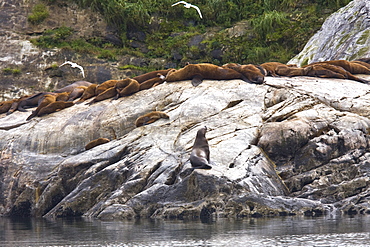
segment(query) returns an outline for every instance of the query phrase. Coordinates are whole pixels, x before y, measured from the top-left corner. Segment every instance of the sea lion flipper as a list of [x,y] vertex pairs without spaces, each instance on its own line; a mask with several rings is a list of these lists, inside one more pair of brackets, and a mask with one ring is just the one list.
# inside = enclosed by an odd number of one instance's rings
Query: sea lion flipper
[[200,75],[196,75],[192,78],[191,82],[194,87],[196,87],[202,83],[203,79],[204,78]]

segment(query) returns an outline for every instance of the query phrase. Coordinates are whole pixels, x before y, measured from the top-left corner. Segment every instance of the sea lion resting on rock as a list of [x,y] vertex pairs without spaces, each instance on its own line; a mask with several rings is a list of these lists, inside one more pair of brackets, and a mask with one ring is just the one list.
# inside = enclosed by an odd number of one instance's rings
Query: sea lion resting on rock
[[252,83],[261,84],[264,82],[264,76],[268,74],[267,73],[265,69],[261,66],[251,64],[243,65],[238,64],[234,63],[229,63],[222,66],[223,68],[227,68],[232,69],[242,74],[246,80],[247,81]]
[[304,73],[303,69],[299,68],[298,69],[296,65],[287,65],[282,63],[276,62],[267,62],[260,65],[262,67],[266,70],[266,75],[273,76],[275,77],[280,75],[281,76],[293,76],[304,75]]
[[91,83],[87,81],[77,81],[73,83],[62,88],[58,89],[52,92],[59,93],[61,93],[66,92],[71,93],[73,92],[75,88],[82,86],[87,87],[91,85],[93,83]]
[[232,69],[226,68],[221,67],[216,65],[205,63],[199,64],[189,64],[182,68],[177,70],[175,69],[170,70],[165,78],[165,82],[172,82],[186,80],[192,80],[192,85],[197,86],[201,83],[203,79],[224,80],[238,79],[242,79],[247,80],[242,74]]
[[135,122],[135,126],[138,127],[152,123],[156,121],[161,118],[169,119],[169,117],[166,113],[159,111],[153,111],[149,113],[148,113],[137,118]]
[[128,78],[127,78],[117,82],[114,88],[116,89],[117,94],[116,98],[121,97],[128,96],[137,92],[140,90],[140,85],[138,81],[134,79]]
[[23,99],[30,97],[28,96],[22,96],[22,97],[15,99],[5,101],[1,102],[0,103],[0,114],[5,113],[8,115],[16,110],[20,101]]
[[72,92],[69,95],[68,101],[73,101],[78,98],[80,98],[88,87],[86,86],[79,86],[75,88],[74,88]]
[[329,61],[317,62],[309,64],[310,65],[303,66],[303,68],[311,65],[322,64],[327,64],[339,66],[346,70],[352,74],[370,74],[370,69],[358,63],[351,62],[346,60],[331,60]]
[[158,74],[162,74],[160,75],[166,76],[169,71],[173,69],[167,69],[165,70],[159,70],[146,73],[132,78],[133,79],[137,81],[138,81],[139,84],[141,84],[146,81],[154,78],[158,78]]
[[96,96],[95,91],[96,93],[96,89],[98,85],[99,84],[92,84],[86,88],[80,98],[76,103],[81,103],[88,99],[92,98],[92,97]]
[[349,79],[357,81],[364,83],[368,83],[368,81],[361,78],[355,76],[342,67],[340,66],[329,64],[323,62],[321,63],[316,63],[308,65],[303,67],[307,76],[314,76],[324,78],[334,78],[345,79]]
[[49,94],[46,92],[40,92],[42,93],[37,93],[28,97],[21,99],[18,103],[18,104],[15,109],[11,109],[7,112],[10,113],[11,113],[15,111],[16,110],[18,110],[22,112],[26,112],[28,111],[24,108],[28,108],[37,107],[40,99],[46,94]]
[[[68,92],[65,92],[61,93],[48,93],[44,94],[40,99],[39,97],[38,106],[27,119],[28,120],[36,116],[46,115],[44,114],[54,112],[56,111],[73,105],[73,102],[68,102],[69,94]],[[48,106],[48,108],[42,111],[40,110]],[[60,101],[56,104],[51,105],[51,104],[57,102],[55,101]],[[39,113],[41,112],[42,114]]]
[[[120,80],[116,80],[114,85],[113,86],[108,88],[104,91],[97,95],[94,100],[93,100],[88,104],[92,104],[109,98],[114,98],[116,99],[120,97],[127,96],[128,96],[138,91],[139,91],[140,85],[136,80],[129,78],[125,78],[127,79]],[[109,80],[112,81],[114,80]]]
[[87,144],[86,143],[85,150],[87,150],[91,149],[99,145],[104,144],[109,142],[111,141],[107,138],[100,138],[96,139],[92,141]]
[[196,137],[191,153],[190,158],[190,162],[193,168],[196,169],[211,169],[210,162],[210,154],[208,142],[205,136],[207,129],[206,125],[204,127],[198,130],[197,133]]

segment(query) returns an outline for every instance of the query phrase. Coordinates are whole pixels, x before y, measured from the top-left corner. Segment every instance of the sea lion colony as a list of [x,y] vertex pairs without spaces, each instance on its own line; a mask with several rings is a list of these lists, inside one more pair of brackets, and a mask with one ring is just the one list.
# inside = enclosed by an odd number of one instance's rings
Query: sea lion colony
[[[300,68],[294,65],[289,65],[276,62],[269,62],[258,65],[249,64],[245,65],[230,63],[219,66],[205,63],[197,64],[188,64],[184,67],[179,69],[171,69],[154,71],[131,78],[127,78],[120,80],[109,80],[100,84],[96,84],[85,81],[78,81],[53,92],[42,92],[29,96],[25,96],[15,99],[0,102],[0,114],[5,113],[10,114],[17,110],[27,112],[26,108],[37,107],[26,120],[52,113],[85,101],[91,98],[94,98],[86,104],[90,105],[109,98],[116,99],[134,94],[139,91],[149,89],[165,82],[172,82],[186,80],[191,80],[192,85],[195,87],[202,83],[203,79],[222,80],[240,79],[250,83],[263,84],[265,76],[309,76],[327,78],[349,79],[365,83],[369,82],[354,75],[355,74],[370,74],[370,59],[364,58],[355,61],[337,60],[313,63]],[[211,169],[209,157],[209,147],[205,135],[207,128],[204,127],[198,130],[191,154],[189,159],[193,169]],[[165,112],[157,111],[152,111],[137,118],[134,125],[138,127],[152,123],[161,118],[169,119],[169,117]],[[110,140],[106,138],[99,138],[89,142],[84,148],[88,150],[96,146],[109,142]]]
[[[369,82],[354,75],[355,74],[370,74],[370,59],[363,58],[354,61],[336,60],[313,63],[302,67],[275,62],[269,62],[258,65],[249,64],[245,65],[230,63],[220,66],[206,63],[196,64],[188,64],[182,68],[178,69],[170,69],[154,71],[131,78],[127,78],[120,80],[109,80],[100,84],[96,84],[85,81],[77,81],[63,88],[50,92],[42,92],[29,96],[25,96],[15,99],[0,102],[0,114],[5,113],[10,114],[17,110],[22,111],[27,111],[26,108],[37,107],[26,120],[29,120],[34,117],[38,117],[55,112],[74,105],[76,103],[81,103],[91,98],[94,98],[87,104],[92,104],[110,98],[114,99],[131,95],[139,91],[149,89],[165,82],[172,82],[186,80],[190,80],[194,86],[198,86],[204,79],[221,80],[241,79],[250,83],[263,84],[265,76],[310,76],[326,78],[332,78],[349,79],[365,83]],[[139,120],[143,122],[136,122],[136,126],[139,126],[151,123],[159,119],[158,114],[154,114],[152,118],[144,117]]]

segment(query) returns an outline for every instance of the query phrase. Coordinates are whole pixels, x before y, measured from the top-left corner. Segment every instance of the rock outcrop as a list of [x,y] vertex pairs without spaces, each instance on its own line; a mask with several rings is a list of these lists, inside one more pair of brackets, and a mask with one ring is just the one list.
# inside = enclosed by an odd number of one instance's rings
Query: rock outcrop
[[[35,38],[47,30],[51,30],[62,27],[71,28],[73,31],[71,37],[88,39],[99,35],[102,40],[112,40],[115,36],[118,41],[116,30],[108,25],[99,15],[87,10],[79,9],[77,5],[72,3],[67,6],[60,4],[56,4],[49,7],[49,11],[50,15],[45,23],[34,25],[27,21],[27,17],[31,14],[32,7],[39,2],[34,0],[30,1],[7,0],[0,3],[0,78],[1,82],[0,87],[0,101],[6,100],[41,91],[51,91],[69,84],[74,81],[85,79],[86,80],[99,83],[112,78],[125,78],[124,72],[118,70],[114,63],[99,59],[86,55],[77,54],[69,50],[53,49],[41,49],[32,44],[30,39]],[[85,68],[86,77],[83,78],[79,70],[69,66],[57,67],[68,60],[75,62],[81,65]]]
[[353,0],[346,6],[337,11],[327,18],[321,28],[308,42],[299,54],[289,61],[290,64],[296,64],[302,66],[313,62],[342,59],[347,60],[353,60],[364,57],[370,57],[370,2],[366,0]]
[[[264,85],[250,84],[240,80],[220,81],[206,80],[196,88],[188,81],[168,83],[116,100],[107,100],[90,105],[79,104],[43,117],[36,117],[29,121],[25,120],[30,113],[18,112],[0,117],[0,178],[2,182],[0,189],[0,215],[50,217],[83,216],[104,219],[127,219],[136,217],[177,218],[250,217],[288,215],[320,215],[330,213],[355,214],[368,214],[370,190],[369,171],[370,158],[369,137],[369,114],[370,86],[355,81],[304,77],[288,78],[277,78],[267,77]],[[204,125],[208,128],[207,136],[210,147],[210,156],[213,166],[211,170],[192,169],[188,160],[197,130]],[[161,119],[151,124],[136,128],[134,124],[137,117],[154,110],[165,111],[171,119]],[[86,151],[84,147],[88,142],[101,137],[112,140]]]

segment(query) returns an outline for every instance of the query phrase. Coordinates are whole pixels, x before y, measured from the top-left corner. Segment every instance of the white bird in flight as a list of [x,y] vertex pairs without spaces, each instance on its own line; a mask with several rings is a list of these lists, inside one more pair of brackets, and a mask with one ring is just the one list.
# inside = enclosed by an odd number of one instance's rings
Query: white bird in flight
[[172,4],[172,7],[179,4],[184,4],[185,9],[186,8],[190,8],[191,7],[196,9],[201,19],[202,19],[202,15],[200,10],[199,7],[196,6],[191,4],[184,1],[180,1],[174,4]]
[[83,76],[84,78],[85,76],[83,67],[79,65],[76,63],[68,61],[65,62],[58,67],[61,67],[67,64],[70,64],[72,68],[76,68],[80,69]]

